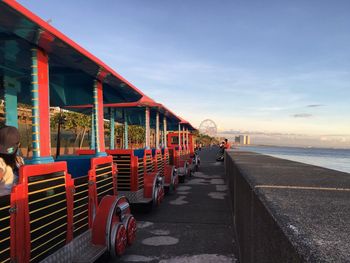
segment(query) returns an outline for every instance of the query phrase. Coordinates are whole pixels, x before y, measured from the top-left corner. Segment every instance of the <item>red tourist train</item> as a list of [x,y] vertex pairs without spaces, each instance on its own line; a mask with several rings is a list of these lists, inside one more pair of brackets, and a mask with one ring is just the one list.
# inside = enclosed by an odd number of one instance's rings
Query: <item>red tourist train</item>
[[180,182],[184,182],[186,175],[191,176],[193,172],[198,171],[200,163],[200,159],[194,145],[194,134],[190,133],[196,130],[190,123],[186,121],[179,117],[180,121],[178,124],[178,131],[173,131],[168,133],[167,138],[167,142],[172,161],[171,163],[175,165],[177,174],[178,174]]
[[[0,70],[1,90],[4,95],[6,125],[18,126],[18,103],[30,105],[32,112],[32,143],[33,155],[19,170],[19,177],[10,194],[0,195],[0,262],[92,262],[107,251],[114,257],[122,254],[128,245],[132,244],[136,236],[136,221],[131,212],[129,202],[123,193],[136,192],[143,186],[143,197],[158,205],[163,197],[163,184],[176,185],[176,173],[170,162],[167,148],[166,129],[163,133],[163,147],[156,146],[152,150],[146,139],[146,149],[139,150],[106,148],[104,134],[104,108],[112,108],[116,105],[139,103],[149,100],[150,104],[143,108],[146,123],[150,121],[149,113],[155,114],[159,124],[159,115],[170,122],[182,122],[162,105],[155,103],[112,69],[41,19],[13,0],[2,0],[0,4],[0,33],[3,37],[0,42]],[[91,140],[91,150],[74,155],[52,157],[51,150],[50,119],[50,106],[63,108],[80,105],[91,105],[94,135]],[[109,113],[111,120],[115,117],[115,113]],[[140,116],[132,113],[128,118]]]

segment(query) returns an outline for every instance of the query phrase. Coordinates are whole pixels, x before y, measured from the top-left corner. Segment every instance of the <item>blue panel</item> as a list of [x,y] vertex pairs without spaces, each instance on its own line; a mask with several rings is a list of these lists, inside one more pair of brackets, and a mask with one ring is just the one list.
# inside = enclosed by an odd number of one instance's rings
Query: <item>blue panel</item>
[[145,149],[135,149],[134,151],[134,155],[138,157],[139,158],[143,158],[145,153]]
[[85,155],[83,156],[60,156],[55,160],[58,161],[66,161],[67,163],[68,173],[70,173],[73,179],[74,178],[80,177],[88,175],[88,171],[90,170],[91,164],[90,160],[96,156],[90,155]]
[[163,156],[164,154],[165,148],[161,148],[161,152]]
[[150,149],[152,150],[152,156],[155,156],[156,152],[156,149],[154,148]]

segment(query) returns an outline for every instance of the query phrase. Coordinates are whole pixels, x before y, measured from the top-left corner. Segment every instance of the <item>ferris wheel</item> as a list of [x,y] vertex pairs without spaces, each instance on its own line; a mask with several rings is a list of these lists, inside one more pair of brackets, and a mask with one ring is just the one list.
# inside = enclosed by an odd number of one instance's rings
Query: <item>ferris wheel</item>
[[217,126],[214,121],[213,121],[210,119],[206,119],[202,121],[199,127],[199,131],[204,134],[208,135],[212,137],[215,137],[217,133]]

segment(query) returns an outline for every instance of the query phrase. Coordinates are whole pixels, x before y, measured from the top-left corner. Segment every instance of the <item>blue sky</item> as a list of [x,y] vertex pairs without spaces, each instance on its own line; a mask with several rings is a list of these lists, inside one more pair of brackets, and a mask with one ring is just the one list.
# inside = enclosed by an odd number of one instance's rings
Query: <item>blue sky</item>
[[191,0],[187,1],[173,0],[130,0],[126,1],[112,0],[68,0],[53,1],[31,0],[20,0],[19,2],[44,19],[51,19],[53,25],[105,62],[154,99],[164,104],[197,126],[206,118],[214,119],[220,130],[236,130],[268,133],[297,134],[322,138],[337,135],[343,143],[350,134],[350,29],[350,2],[346,0],[328,1],[318,0],[300,1],[244,0]]

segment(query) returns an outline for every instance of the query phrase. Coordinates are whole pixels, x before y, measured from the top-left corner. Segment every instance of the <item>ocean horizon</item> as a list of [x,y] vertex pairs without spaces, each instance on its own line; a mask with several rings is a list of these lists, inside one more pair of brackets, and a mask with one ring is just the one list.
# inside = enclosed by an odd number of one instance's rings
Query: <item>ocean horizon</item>
[[283,146],[252,145],[248,145],[246,146],[239,146],[234,150],[244,151],[248,151],[260,153],[279,158],[286,159],[299,162],[318,166],[334,170],[350,173],[350,149],[332,148],[301,147]]

